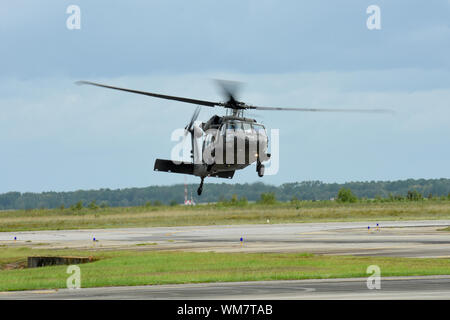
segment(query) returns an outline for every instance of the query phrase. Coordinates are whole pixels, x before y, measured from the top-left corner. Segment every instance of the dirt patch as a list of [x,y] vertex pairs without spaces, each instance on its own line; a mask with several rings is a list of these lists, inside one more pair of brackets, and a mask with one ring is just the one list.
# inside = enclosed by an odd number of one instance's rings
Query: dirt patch
[[0,270],[7,270],[22,269],[26,268],[27,264],[27,262],[25,261],[18,261],[20,262],[16,262],[5,264],[1,266],[0,265]]

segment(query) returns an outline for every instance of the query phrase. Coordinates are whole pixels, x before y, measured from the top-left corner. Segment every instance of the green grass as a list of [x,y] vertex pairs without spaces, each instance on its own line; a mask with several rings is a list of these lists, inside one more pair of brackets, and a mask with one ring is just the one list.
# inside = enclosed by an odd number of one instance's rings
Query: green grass
[[335,221],[374,221],[406,219],[410,220],[425,219],[450,219],[450,200],[425,200],[418,201],[380,202],[368,201],[346,204],[333,201],[303,201],[291,203],[278,203],[270,205],[255,204],[239,205],[234,206],[215,204],[192,207],[175,206],[108,208],[94,210],[85,208],[79,211],[55,209],[23,210],[0,212],[0,231],[46,230],[133,227],[148,227],[202,225],[243,224],[266,223],[269,218],[270,223],[289,223]]
[[[95,262],[81,265],[81,287],[85,287],[190,283],[300,279],[327,278],[367,277],[366,270],[369,265],[378,265],[381,269],[382,276],[433,275],[450,274],[450,259],[426,259],[336,256],[321,256],[309,254],[243,253],[182,252],[144,251],[77,251],[67,250],[46,252],[46,250],[25,248],[10,248],[0,250],[0,264],[24,259],[31,254],[92,256],[99,260]],[[55,266],[31,269],[0,270],[0,291],[36,289],[48,289],[65,288],[67,276],[67,266]]]
[[446,231],[450,232],[450,227],[445,228],[438,230],[440,231]]

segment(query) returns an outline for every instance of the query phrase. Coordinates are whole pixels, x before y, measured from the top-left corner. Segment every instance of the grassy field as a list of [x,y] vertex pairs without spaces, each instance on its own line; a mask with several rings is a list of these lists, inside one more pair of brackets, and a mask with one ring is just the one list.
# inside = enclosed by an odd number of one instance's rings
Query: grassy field
[[7,211],[0,212],[0,231],[45,230],[132,227],[145,227],[168,226],[241,224],[267,223],[268,218],[273,223],[315,222],[332,221],[364,221],[432,219],[450,219],[450,200],[424,200],[422,201],[375,202],[340,203],[333,201],[304,201],[270,204],[264,204],[252,203],[244,205],[222,205],[218,204],[200,205],[195,207],[175,206],[162,206],[88,209],[84,208],[80,210],[64,209],[50,209]]
[[399,258],[331,256],[321,256],[309,254],[241,253],[213,253],[134,251],[50,251],[21,247],[23,248],[4,248],[0,249],[0,284],[0,291],[35,289],[53,289],[66,287],[67,266],[59,266],[28,269],[5,270],[6,263],[23,263],[29,255],[66,255],[91,256],[98,260],[92,263],[79,265],[81,269],[81,286],[85,287],[185,283],[242,281],[275,280],[323,278],[367,277],[366,269],[370,265],[378,265],[381,269],[382,276],[431,275],[450,274],[450,259],[421,259]]

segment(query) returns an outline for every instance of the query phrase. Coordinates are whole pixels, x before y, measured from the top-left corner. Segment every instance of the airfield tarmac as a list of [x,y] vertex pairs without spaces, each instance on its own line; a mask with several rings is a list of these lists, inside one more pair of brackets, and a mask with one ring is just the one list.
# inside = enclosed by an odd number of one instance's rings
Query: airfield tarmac
[[[38,231],[0,233],[0,244],[11,246],[29,246],[39,248],[67,248],[97,250],[124,249],[147,250],[170,250],[236,252],[307,252],[326,255],[341,255],[450,258],[450,233],[439,230],[450,225],[450,220],[430,220],[428,221],[380,221],[378,229],[375,222],[346,222],[246,225],[133,228],[90,230]],[[22,292],[0,293],[0,299],[257,299],[450,299],[450,267],[448,276],[432,277],[417,277],[383,278],[382,290],[368,290],[364,279],[341,279],[253,282],[238,283],[127,287],[92,288],[78,290],[30,291]],[[94,236],[98,241],[94,242]]]
[[356,300],[361,299],[365,300],[372,299],[377,300],[398,299],[450,299],[450,276],[429,276],[425,277],[386,277],[381,279],[381,286],[379,290],[368,290],[365,278],[310,280],[240,282],[222,283],[142,286],[75,289],[43,290],[15,292],[0,292],[0,299],[8,299],[12,300],[21,299],[43,300],[52,299],[78,299],[82,300],[111,299],[115,300],[122,299],[141,300],[145,299],[182,300],[274,300],[278,299],[287,300],[314,299],[314,300],[349,299]]
[[171,227],[74,230],[11,232],[0,233],[0,245],[17,246],[29,246],[39,248],[56,248],[91,249],[110,249],[169,250],[231,252],[305,252],[328,255],[356,255],[410,257],[450,257],[450,233],[438,230],[450,225],[450,220],[431,220],[429,221],[399,221],[379,222],[379,230],[374,222],[344,222],[281,224]]

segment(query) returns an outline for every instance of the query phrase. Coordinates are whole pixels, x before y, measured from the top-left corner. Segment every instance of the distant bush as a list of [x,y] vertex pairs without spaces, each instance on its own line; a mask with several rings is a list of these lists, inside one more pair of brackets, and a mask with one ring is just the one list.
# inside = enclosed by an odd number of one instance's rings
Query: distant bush
[[347,203],[353,203],[357,201],[357,197],[353,194],[351,190],[346,188],[342,188],[338,191],[337,200],[337,201]]
[[177,201],[175,200],[171,200],[169,204],[170,206],[174,206],[178,205]]
[[258,202],[261,204],[269,205],[274,204],[278,201],[276,201],[275,193],[271,192],[269,193],[262,193]]
[[391,193],[389,193],[389,201],[403,201],[404,199],[404,197],[400,195],[394,195]]
[[108,202],[104,201],[102,201],[100,205],[100,208],[104,208],[102,209],[107,208],[109,207]]
[[97,205],[95,200],[93,200],[93,202],[92,200],[88,206],[89,209],[93,210],[97,210],[99,208],[98,205]]
[[409,190],[407,193],[407,197],[406,195],[407,200],[411,201],[415,201],[422,200],[423,198],[422,194],[420,193],[416,190]]
[[75,211],[79,211],[83,209],[83,203],[82,201],[78,201],[76,204],[71,206],[71,209]]
[[248,201],[246,197],[242,197],[238,199],[238,198],[236,194],[233,194],[230,200],[224,199],[223,198],[216,204],[219,206],[246,206],[248,203]]

